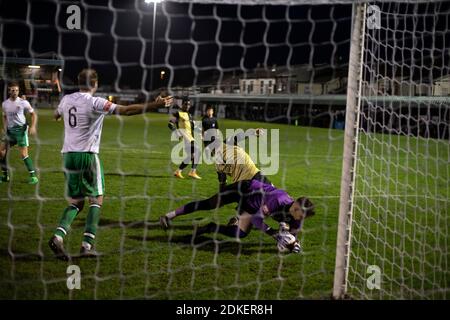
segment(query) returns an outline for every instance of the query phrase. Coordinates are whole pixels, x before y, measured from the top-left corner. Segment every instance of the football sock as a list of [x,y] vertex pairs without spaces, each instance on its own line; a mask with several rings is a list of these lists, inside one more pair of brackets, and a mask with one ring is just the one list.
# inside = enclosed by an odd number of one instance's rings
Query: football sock
[[222,206],[226,204],[227,203],[223,203],[223,204],[219,202],[219,197],[216,195],[207,199],[198,201],[194,201],[187,204],[176,209],[175,211],[175,215],[177,216],[190,213],[201,210],[211,210],[217,208],[218,206]]
[[[176,209],[176,210],[171,212],[167,215],[168,218],[171,219],[177,216],[185,214],[185,206],[182,206]],[[169,215],[170,213],[171,217],[169,217]],[[173,216],[172,214],[173,212]]]
[[67,234],[73,221],[79,212],[79,208],[74,205],[69,205],[64,211],[59,223],[59,225],[56,229],[55,233],[54,234],[59,237],[64,238]]
[[28,170],[31,176],[35,176],[35,169],[32,160],[28,155],[27,157],[23,158],[24,163]]
[[97,204],[93,204],[91,205],[90,205],[88,214],[87,214],[85,231],[83,235],[83,241],[88,243],[92,245],[95,243],[95,237],[100,217],[100,212],[101,206]]
[[179,167],[179,170],[182,170],[188,166],[188,164],[187,164],[183,162],[182,162]]
[[166,216],[168,219],[172,219],[176,217],[176,212],[174,211],[172,211],[168,213],[167,212]]

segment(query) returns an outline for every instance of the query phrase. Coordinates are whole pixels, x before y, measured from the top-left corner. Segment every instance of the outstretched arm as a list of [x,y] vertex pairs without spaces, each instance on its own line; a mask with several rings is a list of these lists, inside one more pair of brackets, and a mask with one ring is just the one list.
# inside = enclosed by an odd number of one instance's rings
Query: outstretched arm
[[31,124],[29,129],[29,133],[34,136],[37,133],[36,128],[38,116],[37,116],[36,112],[32,112],[31,115]]
[[[260,210],[253,215],[251,221],[254,226],[273,238],[277,241],[280,241],[280,239],[283,239],[284,235],[283,231],[274,229],[264,223],[264,218],[267,216]],[[296,238],[295,242],[289,245],[289,250],[292,252],[297,253],[301,252],[301,247],[297,237],[298,232],[300,229],[300,227],[296,230],[291,229],[289,232]]]
[[142,104],[135,104],[126,106],[118,105],[117,106],[114,111],[115,114],[129,116],[151,112],[161,107],[170,107],[173,102],[172,97],[167,97],[165,98],[159,98],[155,101],[149,102]]
[[251,221],[253,226],[270,236],[276,239],[277,231],[278,230],[273,229],[265,223],[264,222],[265,215],[263,214],[262,210],[257,211],[252,217]]
[[57,109],[54,111],[54,119],[57,121],[61,119],[61,115]]

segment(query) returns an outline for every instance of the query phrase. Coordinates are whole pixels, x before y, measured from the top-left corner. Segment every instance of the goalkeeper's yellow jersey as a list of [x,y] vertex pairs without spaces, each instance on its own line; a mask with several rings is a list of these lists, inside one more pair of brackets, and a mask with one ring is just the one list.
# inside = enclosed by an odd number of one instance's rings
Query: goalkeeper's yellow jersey
[[232,178],[233,183],[239,181],[252,179],[260,170],[256,166],[251,158],[245,151],[245,150],[237,146],[228,145],[224,143],[222,147],[222,153],[218,156],[223,158],[223,164],[219,163],[216,163],[216,169],[218,173],[224,173]]

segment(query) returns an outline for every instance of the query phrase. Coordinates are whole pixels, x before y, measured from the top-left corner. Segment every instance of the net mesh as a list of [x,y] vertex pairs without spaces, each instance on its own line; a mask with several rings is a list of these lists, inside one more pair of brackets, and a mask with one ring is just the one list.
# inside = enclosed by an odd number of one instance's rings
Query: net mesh
[[[10,182],[0,184],[0,297],[6,299],[253,299],[329,298],[334,270],[345,101],[352,9],[348,1],[169,1],[150,5],[142,1],[22,1],[0,2],[0,35],[1,77],[3,81],[20,80],[22,89],[39,115],[38,136],[30,140],[30,150],[40,181],[35,187],[26,184],[27,173],[14,147],[9,152]],[[383,19],[382,30],[367,34],[364,69],[364,94],[361,124],[353,245],[349,292],[359,297],[446,297],[447,285],[448,142],[448,104],[439,102],[377,102],[398,95],[412,97],[412,92],[377,95],[372,86],[382,78],[394,87],[411,88],[425,85],[423,96],[432,96],[436,70],[448,75],[448,51],[444,50],[448,35],[448,9],[441,1],[425,5],[389,3],[382,5]],[[190,201],[207,198],[219,191],[215,168],[202,163],[197,170],[203,180],[176,180],[172,174],[180,162],[173,162],[167,111],[137,117],[107,117],[104,124],[100,154],[104,168],[106,188],[96,246],[100,256],[93,259],[77,259],[84,228],[87,207],[78,215],[64,243],[73,259],[67,263],[55,259],[47,244],[66,205],[63,169],[60,158],[63,125],[52,120],[52,112],[61,97],[36,94],[33,88],[42,88],[44,79],[59,80],[64,94],[76,91],[76,75],[84,67],[96,68],[100,77],[99,95],[122,104],[152,100],[162,86],[176,96],[190,95],[197,121],[207,105],[215,107],[221,129],[266,128],[271,142],[271,129],[279,129],[278,152],[271,155],[279,162],[277,174],[267,176],[276,186],[285,190],[293,197],[308,196],[316,206],[316,215],[305,223],[299,238],[303,248],[302,254],[278,254],[274,240],[255,229],[241,240],[213,233],[194,239],[193,230],[210,222],[225,224],[236,214],[234,206],[178,217],[169,231],[161,230],[158,217]],[[383,273],[382,290],[370,293],[365,289],[366,267],[378,263]],[[393,77],[402,60],[424,71],[418,78],[408,73],[409,82]],[[71,4],[80,7],[81,29],[68,30],[68,8]],[[81,289],[68,289],[68,265],[77,265],[81,272]],[[421,18],[437,22],[430,30],[427,22],[420,30]],[[267,163],[254,159],[263,173],[268,172]],[[430,60],[421,57],[432,42]],[[41,72],[27,68],[30,64],[41,64]],[[424,107],[432,118],[419,118]],[[403,27],[398,25],[403,19],[413,19]],[[392,49],[401,54],[392,59]],[[49,51],[57,59],[49,59]]]
[[[395,3],[379,4],[381,20],[380,29],[370,29],[366,24],[363,58],[362,91],[359,134],[357,141],[356,170],[348,290],[350,295],[360,298],[404,299],[448,299],[448,217],[449,173],[448,168],[449,150],[449,112],[447,100],[433,101],[429,97],[448,95],[448,83],[443,85],[449,73],[448,38],[448,4],[442,3],[403,4]],[[377,289],[367,283],[372,272],[373,265],[380,271],[380,281]],[[393,96],[402,97],[396,101],[389,98]]]

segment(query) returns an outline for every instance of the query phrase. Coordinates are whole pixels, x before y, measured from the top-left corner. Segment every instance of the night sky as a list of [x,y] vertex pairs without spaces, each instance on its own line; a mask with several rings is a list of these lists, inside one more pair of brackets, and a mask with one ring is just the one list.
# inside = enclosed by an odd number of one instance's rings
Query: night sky
[[[258,65],[271,69],[273,65],[286,66],[307,63],[329,63],[341,59],[343,64],[348,57],[351,16],[351,5],[325,6],[253,6],[219,5],[164,2],[157,5],[154,57],[154,88],[168,83],[159,82],[159,72],[163,69],[173,76],[171,84],[186,86],[203,83],[215,75],[234,70],[240,72],[250,71]],[[153,15],[153,4],[145,4],[143,0],[117,1],[98,0],[70,1],[15,0],[11,1],[0,1],[0,12],[2,23],[1,54],[10,56],[37,57],[53,52],[65,60],[64,82],[70,83],[82,67],[90,66],[98,70],[103,84],[117,85],[119,89],[148,87],[150,80]],[[66,29],[67,7],[71,4],[79,4],[82,10],[82,30],[70,30]]]
[[[98,70],[102,84],[113,85],[117,90],[132,89],[150,89],[150,72],[154,72],[154,88],[169,84],[173,87],[178,85],[187,86],[210,82],[211,77],[233,72],[248,72],[259,65],[269,70],[274,66],[291,66],[301,64],[348,64],[352,5],[281,6],[256,6],[200,4],[165,2],[157,5],[153,70],[151,64],[153,13],[153,4],[145,4],[143,0],[86,0],[82,1],[0,0],[1,37],[0,55],[44,58],[46,53],[54,53],[66,62],[63,72],[64,83],[70,84],[80,69],[89,66]],[[389,68],[395,72],[396,64],[406,66],[409,72],[420,73],[420,78],[427,78],[426,72],[448,72],[449,53],[449,3],[442,2],[438,4],[382,4],[382,11],[397,12],[397,15],[384,15],[383,19],[385,28],[373,34],[385,44],[378,50],[372,50],[378,57],[392,62]],[[72,4],[78,4],[82,10],[82,30],[67,30],[66,25],[66,8]],[[163,82],[159,81],[159,73],[162,69],[172,76]],[[416,13],[426,13],[423,19],[417,17]],[[390,28],[398,28],[400,32],[391,32]],[[425,30],[436,30],[433,32],[421,32]]]

